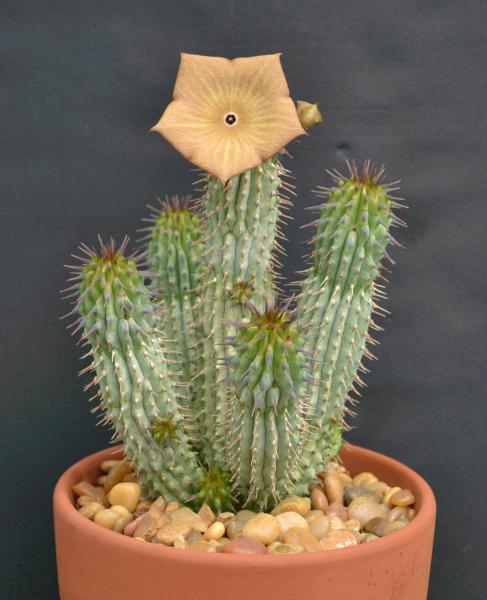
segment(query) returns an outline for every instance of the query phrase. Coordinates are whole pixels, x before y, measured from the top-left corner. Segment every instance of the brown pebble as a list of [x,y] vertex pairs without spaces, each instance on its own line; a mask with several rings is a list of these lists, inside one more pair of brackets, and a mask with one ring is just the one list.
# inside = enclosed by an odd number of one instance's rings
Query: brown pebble
[[181,506],[179,502],[175,501],[170,501],[166,506],[166,512],[168,512],[173,511],[177,509]]
[[138,518],[138,517],[143,515],[144,514],[151,508],[152,504],[150,501],[146,500],[139,502],[134,512],[134,518]]
[[371,484],[367,486],[367,488],[378,495],[381,499],[383,498],[385,493],[389,488],[388,484],[382,481],[378,481],[376,482]]
[[389,522],[384,518],[380,517],[374,517],[365,524],[364,528],[367,533],[371,533],[379,537],[383,537],[386,528]]
[[403,489],[393,494],[390,498],[390,503],[395,506],[409,506],[415,503],[415,498],[411,491],[407,489]]
[[368,472],[363,472],[353,477],[353,484],[356,486],[366,486],[377,482],[378,478],[372,473]]
[[402,519],[410,520],[408,514],[408,507],[401,506],[397,506],[393,508],[392,508],[388,514],[387,515],[387,520],[391,522]]
[[283,554],[297,554],[304,553],[305,549],[299,545],[276,542],[268,546],[268,552],[273,555],[278,554],[276,555]]
[[95,517],[99,511],[104,509],[103,505],[97,502],[90,502],[87,503],[79,509],[79,513],[84,516],[93,521]]
[[98,487],[99,486],[104,486],[105,483],[107,478],[107,475],[103,475],[103,476],[98,477],[96,481]]
[[130,464],[125,461],[120,461],[109,471],[104,486],[105,493],[107,493],[118,483],[122,482],[124,477],[128,474],[132,472],[132,468]]
[[366,487],[361,485],[354,485],[350,486],[346,486],[344,489],[344,503],[347,507],[355,498],[362,496],[371,498],[375,503],[380,503],[381,497],[377,494]]
[[330,505],[326,512],[326,516],[335,516],[339,518],[344,522],[349,519],[348,515],[347,510],[341,503],[334,502],[330,504]]
[[277,518],[271,514],[265,513],[260,513],[245,523],[242,532],[243,537],[248,538],[261,543],[267,545],[277,540],[281,534],[281,527]]
[[343,548],[357,545],[358,543],[357,539],[353,532],[346,529],[341,530],[332,531],[321,541],[320,545],[320,549],[327,550],[331,550]]
[[330,528],[330,519],[322,513],[321,514],[313,518],[307,520],[310,533],[318,540],[321,540],[328,532]]
[[194,529],[192,529],[189,534],[186,535],[186,539],[189,545],[197,542],[203,540],[203,538],[202,534]]
[[129,536],[129,537],[133,537],[136,530],[143,516],[139,516],[132,521],[128,523],[125,527],[123,531],[123,534]]
[[287,544],[298,545],[304,548],[306,552],[312,552],[320,550],[321,548],[319,541],[308,531],[304,529],[300,528],[289,528],[284,534],[284,542]]
[[216,521],[211,524],[207,530],[204,535],[204,539],[207,541],[214,540],[218,540],[223,537],[225,531],[225,527],[223,523]]
[[142,537],[143,539],[150,540],[154,537],[157,532],[167,521],[167,517],[162,513],[148,510],[143,514],[138,522],[137,527],[134,533],[134,537]]
[[79,497],[83,496],[87,496],[93,499],[97,499],[102,500],[105,495],[104,489],[101,487],[96,487],[89,483],[90,482],[82,481],[73,486],[72,490],[75,495]]
[[160,512],[161,513],[165,512],[166,508],[166,504],[163,496],[160,496],[157,498],[152,502],[151,502],[147,500],[142,502],[149,502],[149,510],[154,511]]
[[217,517],[217,521],[218,521],[222,522],[225,526],[231,521],[235,518],[235,514],[227,511],[227,512],[220,513]]
[[387,522],[386,526],[385,526],[383,535],[386,536],[399,530],[405,527],[409,522],[410,521],[400,519],[399,520],[392,522]]
[[360,522],[362,527],[371,519],[375,517],[381,517],[385,518],[387,513],[386,509],[369,498],[361,496],[354,499],[348,507],[348,515],[350,519],[358,519]]
[[402,490],[400,487],[394,486],[396,487],[391,487],[386,490],[383,497],[383,502],[387,507],[392,508],[393,506],[391,502],[390,501],[393,495],[398,492]]
[[138,477],[136,473],[134,472],[130,473],[129,473],[123,477],[123,482],[133,482],[138,483]]
[[210,506],[206,504],[203,504],[198,512],[198,516],[206,523],[207,527],[208,527],[213,524],[216,520],[216,516]]
[[377,540],[380,539],[379,537],[373,534],[369,533],[364,533],[366,534],[362,534],[360,542],[361,544],[366,543],[372,542]]
[[339,478],[335,474],[331,473],[327,473],[324,480],[324,485],[326,496],[330,504],[335,503],[343,504],[343,485]]
[[296,496],[292,496],[280,502],[274,509],[271,514],[275,516],[282,513],[287,512],[294,512],[302,516],[309,511],[311,507],[311,503],[310,498]]
[[188,524],[190,528],[192,528],[202,533],[206,531],[208,527],[207,523],[197,514],[188,507],[182,507],[168,513],[167,511],[165,513],[172,522],[183,522]]
[[320,487],[316,486],[312,488],[310,496],[311,504],[312,509],[321,511],[325,512],[329,505],[327,498],[325,494]]
[[212,545],[207,541],[202,540],[195,543],[191,544],[187,546],[187,549],[190,550],[197,552],[215,552],[217,551],[215,546]]
[[157,532],[155,536],[155,541],[162,544],[167,545],[172,545],[178,536],[182,536],[184,537],[190,533],[191,529],[190,525],[186,522],[181,521],[179,522],[166,522]]
[[255,554],[267,554],[267,549],[264,545],[259,542],[241,537],[224,544],[223,553],[240,554],[252,555]]
[[100,467],[101,469],[104,473],[108,473],[111,469],[118,465],[118,463],[121,461],[117,460],[106,460],[101,463]]

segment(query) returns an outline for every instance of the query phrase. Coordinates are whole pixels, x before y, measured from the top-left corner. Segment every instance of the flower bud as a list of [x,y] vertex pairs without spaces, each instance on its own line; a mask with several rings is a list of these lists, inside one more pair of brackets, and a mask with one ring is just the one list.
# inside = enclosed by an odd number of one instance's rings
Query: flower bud
[[323,122],[323,118],[318,107],[318,103],[312,104],[305,101],[297,101],[297,106],[296,106],[298,117],[303,128],[308,129],[314,125]]

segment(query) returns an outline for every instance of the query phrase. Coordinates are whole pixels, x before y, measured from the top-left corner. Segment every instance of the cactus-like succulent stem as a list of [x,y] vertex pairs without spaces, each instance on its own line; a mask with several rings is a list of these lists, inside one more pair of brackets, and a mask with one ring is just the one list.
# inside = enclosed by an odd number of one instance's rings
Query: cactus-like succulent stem
[[[148,248],[148,266],[151,273],[158,321],[157,326],[164,335],[166,356],[171,359],[168,364],[172,379],[176,381],[180,407],[186,411],[187,420],[195,421],[194,388],[196,384],[194,380],[198,372],[198,357],[201,352],[201,338],[198,334],[198,322],[196,310],[197,296],[196,290],[201,286],[204,248],[202,241],[201,223],[199,218],[189,207],[190,198],[167,198],[160,202],[160,209],[153,209]],[[191,436],[195,445],[198,446],[199,436]]]
[[228,361],[234,354],[232,347],[224,341],[236,335],[235,323],[248,319],[250,314],[246,302],[250,301],[261,310],[266,301],[271,301],[275,294],[273,285],[274,251],[280,200],[279,188],[283,170],[279,163],[278,158],[274,157],[265,163],[230,180],[225,185],[216,177],[209,177],[201,205],[208,236],[206,240],[208,267],[202,290],[201,321],[204,331],[202,364],[203,383],[199,400],[200,409],[203,419],[202,426],[207,443],[206,450],[207,461],[211,464],[212,458],[220,455],[231,432],[227,431],[225,415],[230,401],[228,386]]
[[236,354],[231,360],[231,378],[234,385],[235,395],[225,423],[227,430],[233,432],[222,458],[227,470],[233,473],[236,487],[248,503],[263,507],[285,495],[299,476],[297,469],[299,441],[305,427],[306,406],[302,396],[302,388],[305,357],[299,350],[299,330],[287,311],[271,305],[261,313],[253,307],[250,323],[242,324],[235,344]]
[[357,374],[365,351],[372,314],[375,308],[375,285],[390,238],[389,229],[393,222],[392,205],[387,186],[381,183],[383,170],[371,168],[367,163],[362,174],[351,164],[349,176],[335,175],[335,187],[323,192],[328,201],[321,207],[315,234],[311,268],[303,284],[296,308],[298,325],[304,336],[304,349],[314,355],[309,381],[305,389],[310,401],[310,432],[302,453],[303,481],[312,478],[339,449],[347,400],[354,383],[363,383]]
[[94,382],[100,386],[100,404],[106,419],[124,442],[127,458],[134,461],[140,471],[141,480],[150,491],[161,494],[168,499],[187,501],[198,491],[198,484],[203,480],[203,473],[187,439],[175,390],[167,369],[163,346],[156,329],[156,318],[149,293],[137,268],[137,255],[124,256],[125,242],[118,250],[113,241],[107,245],[101,243],[100,253],[83,245],[81,249],[85,256],[80,273],[79,295],[75,308],[79,313],[84,334],[92,349],[93,364],[96,374]]

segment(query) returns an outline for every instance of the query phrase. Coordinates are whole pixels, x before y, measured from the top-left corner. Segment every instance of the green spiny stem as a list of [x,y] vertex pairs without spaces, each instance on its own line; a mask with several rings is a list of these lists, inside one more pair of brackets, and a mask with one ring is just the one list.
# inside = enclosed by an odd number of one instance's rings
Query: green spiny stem
[[229,409],[225,425],[232,435],[222,456],[224,464],[228,471],[234,474],[234,481],[239,494],[247,503],[262,508],[286,495],[300,475],[297,468],[299,440],[306,426],[305,419],[306,409],[303,402],[302,389],[305,357],[299,350],[299,331],[287,311],[268,306],[262,314],[254,308],[250,322],[242,325],[235,344],[236,355],[231,359],[231,376],[235,392],[235,397]]
[[273,253],[277,245],[278,223],[282,201],[278,192],[285,172],[275,156],[262,165],[233,178],[224,186],[218,178],[209,177],[202,201],[202,209],[208,236],[206,240],[208,267],[202,291],[201,320],[205,336],[203,347],[203,383],[199,401],[203,417],[202,426],[207,443],[205,455],[209,463],[220,455],[232,433],[226,429],[225,415],[230,401],[228,386],[228,361],[234,354],[232,347],[224,342],[236,334],[234,323],[248,320],[250,314],[245,301],[251,301],[258,309],[263,310],[266,301],[271,302],[275,296],[273,273],[276,259]]
[[[202,257],[204,253],[204,246],[201,239],[201,223],[199,217],[189,209],[189,198],[180,199],[176,197],[161,202],[161,210],[155,209],[151,219],[154,223],[149,229],[148,258],[149,269],[152,273],[157,306],[158,326],[166,338],[165,349],[169,357],[173,359],[169,366],[173,380],[177,382],[181,405],[187,411],[188,417],[194,418],[194,386],[198,384],[194,380],[198,370],[198,356],[201,351],[197,325],[196,306],[197,300],[196,289],[201,286]],[[195,437],[194,442],[198,445],[199,437]]]
[[124,257],[126,239],[118,251],[113,241],[108,245],[101,244],[100,254],[85,246],[80,247],[86,257],[78,268],[78,296],[75,309],[80,315],[80,324],[87,342],[91,346],[92,368],[96,373],[93,383],[99,386],[100,407],[104,414],[104,420],[114,428],[117,436],[123,439],[127,457],[135,463],[140,472],[143,483],[153,493],[163,494],[166,499],[188,502],[196,495],[204,474],[198,464],[197,458],[190,448],[175,391],[166,366],[163,348],[155,329],[156,317],[150,301],[149,293],[137,268],[137,255]]
[[361,175],[354,166],[350,167],[350,175],[347,179],[338,174],[334,188],[326,192],[328,199],[321,209],[316,228],[312,265],[304,282],[297,304],[298,325],[304,336],[304,349],[313,354],[314,359],[305,391],[310,403],[310,432],[304,444],[302,455],[303,475],[301,483],[303,488],[338,450],[341,442],[341,432],[346,426],[344,418],[347,411],[346,403],[355,384],[363,385],[358,373],[363,367],[361,362],[369,339],[369,329],[377,327],[370,318],[376,308],[375,299],[377,292],[375,281],[380,275],[381,261],[387,255],[386,246],[391,240],[389,230],[395,219],[392,213],[393,204],[387,186],[380,184],[384,170],[374,170],[367,163]]

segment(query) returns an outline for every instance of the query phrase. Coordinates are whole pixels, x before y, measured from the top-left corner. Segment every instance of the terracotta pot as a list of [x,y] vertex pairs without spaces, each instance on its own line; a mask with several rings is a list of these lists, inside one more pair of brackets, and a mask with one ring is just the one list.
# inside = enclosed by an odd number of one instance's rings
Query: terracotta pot
[[411,489],[416,497],[417,516],[404,528],[378,541],[345,549],[297,555],[240,556],[225,554],[208,554],[170,548],[157,544],[143,543],[105,529],[78,514],[70,488],[80,480],[95,481],[101,460],[119,457],[112,448],[94,454],[80,461],[67,470],[59,480],[54,493],[54,514],[58,575],[61,600],[296,600],[302,598],[334,600],[426,600],[435,522],[435,498],[428,484],[411,469],[390,458],[360,447],[350,446],[341,452],[345,465],[354,473],[372,470],[381,480]]

